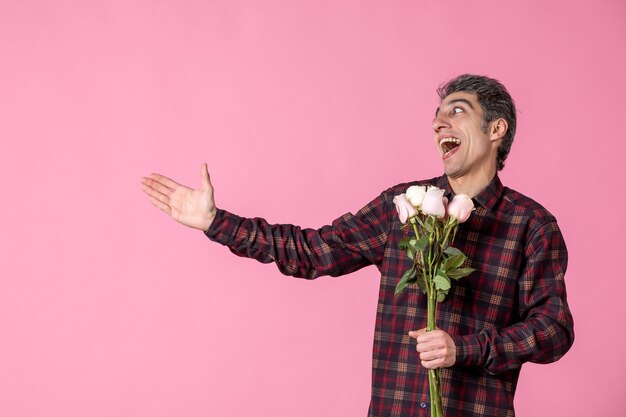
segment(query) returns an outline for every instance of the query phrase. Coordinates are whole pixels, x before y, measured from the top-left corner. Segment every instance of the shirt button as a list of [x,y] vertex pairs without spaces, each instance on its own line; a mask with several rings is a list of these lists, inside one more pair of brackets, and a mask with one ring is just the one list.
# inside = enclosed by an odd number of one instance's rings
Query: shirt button
[[422,409],[427,408],[428,404],[426,402],[422,402],[421,401],[420,406]]

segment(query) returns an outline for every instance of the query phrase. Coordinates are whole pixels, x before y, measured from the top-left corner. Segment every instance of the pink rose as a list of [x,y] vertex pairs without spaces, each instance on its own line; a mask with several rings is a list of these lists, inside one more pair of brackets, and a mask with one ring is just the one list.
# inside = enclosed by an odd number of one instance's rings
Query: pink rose
[[409,218],[413,217],[418,214],[417,210],[407,199],[405,194],[401,194],[395,196],[393,200],[397,210],[399,218],[402,223],[406,223]]
[[446,209],[443,196],[444,190],[433,186],[429,186],[424,197],[422,204],[422,212],[427,215],[431,215],[440,218],[444,217],[446,213]]
[[447,209],[447,214],[451,217],[455,218],[459,223],[463,223],[468,219],[471,213],[474,209],[474,205],[472,199],[468,196],[464,194],[456,194],[450,203]]
[[409,202],[415,207],[419,207],[422,203],[426,192],[426,186],[421,186],[415,185],[409,187],[406,191],[406,197]]

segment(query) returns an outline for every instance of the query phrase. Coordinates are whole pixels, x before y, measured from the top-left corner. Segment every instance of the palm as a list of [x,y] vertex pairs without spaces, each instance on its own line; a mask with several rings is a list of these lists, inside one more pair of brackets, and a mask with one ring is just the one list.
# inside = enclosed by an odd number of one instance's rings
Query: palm
[[187,226],[202,230],[207,230],[215,214],[216,210],[213,194],[213,188],[211,184],[207,169],[203,163],[201,171],[202,184],[200,189],[193,189],[178,183],[167,177],[157,174],[151,174],[141,180],[144,192],[148,195],[150,200],[153,204],[178,222]]
[[198,220],[204,218],[213,208],[211,205],[212,195],[206,190],[192,189],[181,185],[171,194],[169,203],[170,209],[170,216],[177,221],[188,226],[199,228]]

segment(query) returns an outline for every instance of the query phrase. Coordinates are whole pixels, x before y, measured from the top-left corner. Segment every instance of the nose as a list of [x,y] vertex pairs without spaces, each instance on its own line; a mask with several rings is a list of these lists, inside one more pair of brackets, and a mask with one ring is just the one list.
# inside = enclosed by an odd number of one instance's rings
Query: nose
[[438,113],[433,120],[432,124],[433,130],[437,133],[442,129],[451,127],[448,119],[443,112],[438,112]]

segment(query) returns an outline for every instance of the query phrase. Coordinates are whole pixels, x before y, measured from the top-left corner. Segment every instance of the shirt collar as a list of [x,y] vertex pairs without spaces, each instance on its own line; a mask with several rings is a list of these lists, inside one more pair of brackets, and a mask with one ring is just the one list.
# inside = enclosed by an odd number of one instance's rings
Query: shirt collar
[[[487,210],[491,210],[500,198],[503,192],[504,188],[497,174],[494,177],[487,187],[474,197],[473,201]],[[447,176],[443,175],[437,179],[437,187],[445,190],[444,196],[448,197],[450,201],[455,195],[449,184]]]

